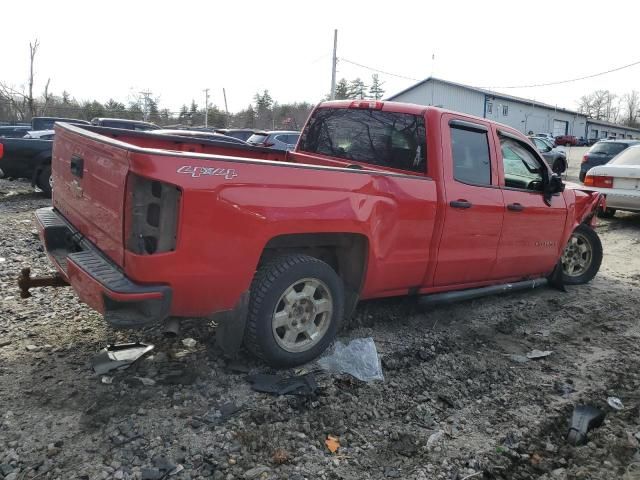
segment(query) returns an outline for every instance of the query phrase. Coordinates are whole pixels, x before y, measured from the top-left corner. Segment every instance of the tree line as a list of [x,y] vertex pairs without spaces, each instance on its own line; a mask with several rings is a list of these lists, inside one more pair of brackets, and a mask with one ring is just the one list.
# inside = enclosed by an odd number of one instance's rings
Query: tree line
[[636,128],[640,128],[640,93],[634,90],[619,96],[608,90],[601,89],[580,97],[578,111],[590,118],[617,123]]

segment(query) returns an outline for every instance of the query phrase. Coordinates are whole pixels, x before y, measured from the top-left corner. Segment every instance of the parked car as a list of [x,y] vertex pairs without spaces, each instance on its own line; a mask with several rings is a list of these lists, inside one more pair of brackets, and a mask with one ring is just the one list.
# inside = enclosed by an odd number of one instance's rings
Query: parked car
[[30,130],[37,131],[50,130],[54,129],[55,122],[64,122],[79,125],[88,125],[91,123],[85,120],[74,119],[59,117],[34,117],[31,122],[31,126]]
[[240,128],[236,129],[232,128],[225,128],[223,129],[215,129],[216,132],[229,136],[240,139],[246,142],[252,135],[259,131],[254,129],[244,129]]
[[592,146],[583,157],[580,170],[579,177],[580,181],[584,182],[587,173],[591,168],[608,163],[613,158],[631,145],[635,145],[640,143],[640,140],[602,140]]
[[[53,207],[38,210],[35,218],[44,248],[62,278],[70,283],[84,302],[104,314],[104,319],[116,328],[138,328],[160,323],[169,317],[201,317],[218,322],[216,339],[228,352],[237,349],[242,341],[256,355],[275,367],[307,363],[331,344],[344,317],[351,315],[359,299],[418,294],[426,305],[500,291],[534,287],[550,281],[582,285],[598,273],[603,246],[591,225],[602,195],[564,186],[526,137],[514,129],[485,119],[432,107],[376,101],[323,102],[314,109],[294,152],[232,144],[223,146],[194,141],[195,156],[187,143],[179,152],[168,139],[152,134],[58,125],[55,141]],[[501,148],[489,148],[497,138]]]
[[52,128],[51,130],[41,130],[37,131],[33,130],[28,132],[23,138],[27,138],[47,140],[51,140],[54,138],[55,132]]
[[31,125],[12,125],[10,126],[0,126],[0,138],[21,138],[31,130]]
[[263,131],[254,133],[247,141],[248,144],[258,146],[270,148],[278,150],[293,150],[300,136],[300,132],[292,131]]
[[614,216],[617,210],[640,212],[640,144],[635,144],[625,149],[606,164],[594,167],[587,172],[584,182],[584,186],[606,195],[606,208],[599,210],[598,214],[603,217],[610,218]]
[[577,140],[576,146],[587,146],[588,144],[588,140],[583,137],[579,137]]
[[133,120],[110,118],[93,118],[90,123],[95,126],[100,126],[110,128],[125,129],[130,130],[143,131],[160,129],[161,128],[153,123]]
[[550,133],[539,133],[532,136],[544,138],[553,144],[555,143],[555,137]]
[[52,147],[53,141],[50,139],[12,138],[0,138],[0,177],[25,178],[30,179],[33,185],[37,186],[45,193],[50,194],[52,185],[51,180],[51,167]]
[[170,136],[187,137],[191,139],[200,139],[214,141],[224,143],[247,145],[245,142],[237,138],[209,131],[199,130],[175,129],[158,129],[149,131],[155,135],[161,135]]
[[588,138],[587,141],[587,146],[591,146],[595,144],[596,143],[602,139],[598,138]]
[[567,170],[568,165],[565,152],[559,150],[552,145],[545,139],[541,137],[537,137],[529,137],[530,140],[541,154],[554,173],[561,174]]
[[578,141],[576,137],[572,135],[560,135],[562,136],[557,136],[555,139],[555,144],[559,146],[559,145],[563,145],[567,147],[577,145]]

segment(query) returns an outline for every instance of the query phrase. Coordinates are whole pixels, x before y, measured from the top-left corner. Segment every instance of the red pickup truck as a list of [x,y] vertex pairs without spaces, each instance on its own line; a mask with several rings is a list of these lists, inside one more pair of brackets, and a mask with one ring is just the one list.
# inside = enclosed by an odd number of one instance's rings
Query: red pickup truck
[[431,107],[389,102],[342,101],[320,103],[310,116],[295,150],[290,152],[209,142],[192,138],[176,139],[136,132],[58,124],[53,152],[53,207],[36,211],[40,234],[51,261],[82,300],[101,313],[116,328],[134,328],[164,321],[169,317],[204,317],[219,322],[217,335],[223,346],[238,348],[242,340],[250,351],[273,366],[291,366],[313,359],[331,343],[344,317],[351,315],[359,299],[408,295],[420,296],[426,303],[467,298],[496,291],[536,286],[551,278],[569,284],[583,284],[596,276],[602,257],[602,245],[591,226],[601,195],[568,188],[550,170],[534,146],[520,132],[488,120]]

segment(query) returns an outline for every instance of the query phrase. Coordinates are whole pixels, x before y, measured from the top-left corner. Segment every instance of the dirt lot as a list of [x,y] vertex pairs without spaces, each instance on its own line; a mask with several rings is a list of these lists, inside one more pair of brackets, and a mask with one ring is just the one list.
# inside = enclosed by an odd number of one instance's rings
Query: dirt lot
[[[108,330],[97,314],[78,302],[70,289],[35,290],[32,299],[20,300],[14,282],[22,266],[31,265],[36,275],[52,271],[34,233],[33,210],[50,203],[24,183],[0,180],[0,477],[6,480],[41,479],[98,479],[161,478],[169,463],[185,467],[175,479],[347,479],[384,478],[423,479],[640,479],[640,393],[640,366],[638,310],[640,287],[640,215],[622,214],[598,226],[606,254],[600,274],[587,286],[569,288],[568,294],[548,289],[471,301],[422,313],[413,300],[399,299],[363,303],[342,338],[373,337],[382,359],[385,381],[367,384],[345,376],[319,375],[320,393],[316,398],[276,397],[251,391],[245,373],[270,371],[244,354],[235,362],[226,361],[214,345],[214,327],[191,321],[183,334],[198,341],[189,349],[179,339],[165,340],[158,331],[142,332],[139,337],[156,345],[155,351],[136,365],[113,376],[109,385],[89,370],[89,359],[110,340],[134,338]],[[593,404],[608,412],[604,425],[590,432],[588,445],[573,448],[564,440],[571,411],[577,403]],[[520,357],[533,349],[554,351],[548,358],[520,363]],[[339,437],[340,447],[333,455],[323,443],[329,434]],[[606,405],[607,396],[619,396],[625,407],[617,412]],[[572,177],[584,149],[571,151]]]

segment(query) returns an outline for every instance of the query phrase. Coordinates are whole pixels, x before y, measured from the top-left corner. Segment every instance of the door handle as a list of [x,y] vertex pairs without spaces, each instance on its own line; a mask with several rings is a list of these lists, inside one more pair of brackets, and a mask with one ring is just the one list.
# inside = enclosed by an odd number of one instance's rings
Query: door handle
[[518,211],[523,211],[525,207],[522,205],[518,203],[513,203],[507,205],[508,210],[513,211],[520,212]]
[[471,208],[472,207],[472,203],[467,201],[468,200],[460,199],[459,200],[450,202],[450,206],[454,208],[465,209]]
[[73,175],[78,177],[81,178],[83,177],[83,166],[84,162],[83,158],[80,157],[76,155],[73,155],[70,162],[70,170]]

